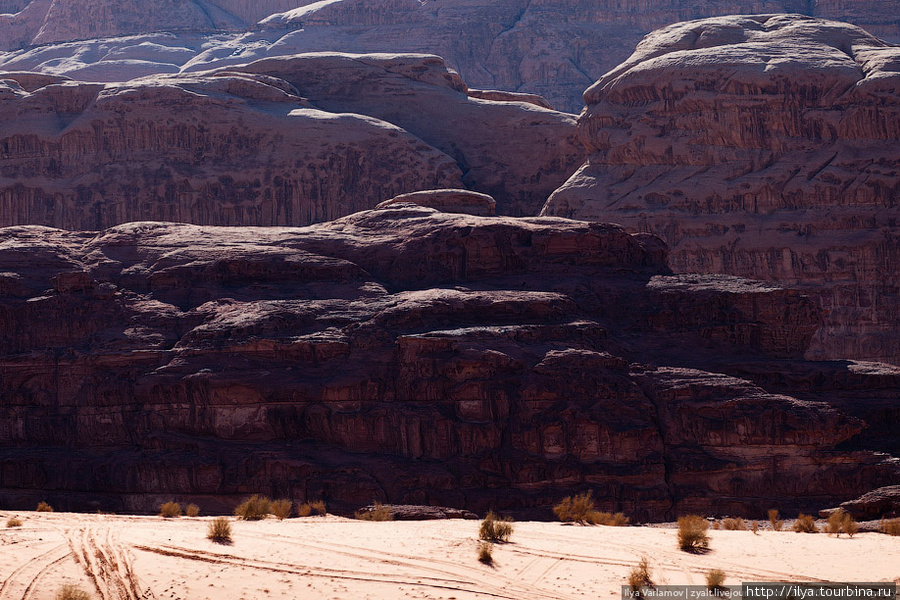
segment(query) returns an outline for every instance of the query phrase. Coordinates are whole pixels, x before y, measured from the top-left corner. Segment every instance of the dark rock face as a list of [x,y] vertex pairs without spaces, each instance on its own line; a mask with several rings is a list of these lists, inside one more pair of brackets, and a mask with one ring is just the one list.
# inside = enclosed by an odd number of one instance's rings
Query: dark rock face
[[[27,226],[0,230],[0,503],[28,508],[40,497],[61,508],[149,511],[172,497],[198,503],[205,512],[228,511],[240,496],[258,492],[299,500],[324,498],[331,509],[351,511],[376,499],[386,503],[446,506],[481,511],[492,508],[544,519],[561,497],[590,489],[605,510],[623,510],[635,520],[670,518],[683,511],[760,515],[775,502],[785,512],[829,506],[891,482],[898,472],[896,463],[866,447],[863,435],[872,424],[833,405],[828,392],[801,399],[802,386],[775,375],[805,368],[824,387],[847,371],[799,359],[819,320],[814,304],[798,293],[737,278],[668,276],[659,240],[610,226],[552,218],[478,217],[401,204],[303,228],[226,228],[144,222],[123,225],[95,234]],[[892,379],[858,372],[851,375],[896,408],[898,388]],[[724,374],[740,368],[747,377]]]
[[619,223],[634,231],[651,232],[665,239],[671,248],[669,264],[676,273],[724,273],[801,287],[817,300],[826,319],[807,356],[814,358],[900,361],[900,339],[895,326],[900,317],[898,221],[900,214],[900,159],[895,149],[900,140],[900,49],[886,44],[856,26],[795,15],[727,17],[675,24],[648,35],[629,59],[585,91],[586,108],[577,127],[590,156],[582,168],[548,199],[542,214]]
[[92,84],[32,73],[4,73],[0,78],[0,225],[36,224],[76,230],[97,230],[128,221],[159,220],[210,225],[301,225],[328,220],[370,208],[401,193],[437,188],[468,188],[492,194],[502,214],[535,214],[551,191],[566,180],[581,159],[572,116],[524,103],[469,99],[464,82],[437,57],[424,55],[316,55],[267,60],[223,71],[184,76],[156,76],[118,84]]

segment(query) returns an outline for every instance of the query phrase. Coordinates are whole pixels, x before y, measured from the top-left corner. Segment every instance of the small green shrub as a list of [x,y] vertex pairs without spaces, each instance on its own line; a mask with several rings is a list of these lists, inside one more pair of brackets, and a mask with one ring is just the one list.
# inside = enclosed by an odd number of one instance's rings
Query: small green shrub
[[186,516],[191,517],[197,517],[200,511],[199,507],[195,504],[191,503],[185,508],[185,512]]
[[393,515],[389,506],[385,506],[379,502],[375,502],[373,509],[366,511],[360,510],[355,513],[355,518],[359,520],[374,521],[393,521]]
[[284,499],[279,499],[271,503],[271,513],[279,520],[283,520],[291,515],[293,504],[292,500]]
[[72,584],[65,584],[60,589],[55,596],[55,600],[91,600],[92,596],[87,592]]
[[36,508],[36,512],[53,512],[53,508],[47,503],[43,501],[39,502]]
[[747,526],[741,517],[735,518],[727,518],[722,521],[722,528],[725,530],[747,530]]
[[172,501],[163,504],[159,507],[160,511],[160,516],[167,518],[173,518],[180,517],[182,513],[182,509],[179,503]]
[[706,519],[697,515],[687,515],[678,518],[678,544],[680,549],[689,552],[699,552],[708,549],[709,545],[709,538],[707,533],[708,523]]
[[491,542],[507,542],[513,532],[513,522],[511,518],[500,518],[491,510],[481,523],[479,531],[479,539]]
[[232,541],[231,535],[232,533],[230,523],[226,517],[218,517],[209,523],[207,538],[216,543],[223,544],[230,544]]
[[253,520],[262,520],[266,518],[271,511],[271,500],[265,496],[253,495],[235,508],[234,514],[244,520],[252,521]]
[[493,544],[489,542],[480,542],[478,550],[478,560],[484,564],[489,565],[493,565],[493,558],[492,554],[493,548]]
[[779,511],[776,509],[770,509],[768,512],[768,517],[773,531],[781,531],[785,522],[779,518]]
[[895,536],[900,536],[900,518],[886,519],[882,517],[879,528],[879,531],[888,535]]
[[724,583],[726,576],[724,572],[720,569],[713,569],[708,572],[706,576],[707,589],[714,594],[716,594],[724,590]]
[[21,520],[15,517],[11,517],[7,520],[6,527],[8,528],[12,528],[21,527],[23,524]]
[[642,588],[647,587],[653,587],[654,584],[651,577],[651,572],[647,558],[643,557],[637,566],[633,568],[628,577],[628,584],[634,596],[640,597]]
[[815,520],[813,516],[800,513],[793,526],[793,531],[800,533],[818,533],[818,529]]

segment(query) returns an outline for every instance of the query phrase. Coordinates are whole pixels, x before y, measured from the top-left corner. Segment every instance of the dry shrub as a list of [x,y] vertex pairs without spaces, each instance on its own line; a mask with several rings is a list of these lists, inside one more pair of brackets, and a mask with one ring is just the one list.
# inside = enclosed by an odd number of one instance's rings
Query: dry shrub
[[87,592],[72,584],[65,584],[60,589],[55,596],[55,600],[91,600],[92,596]]
[[182,509],[179,503],[171,501],[163,504],[159,508],[160,512],[160,516],[167,518],[173,518],[180,517],[182,513]]
[[592,492],[588,491],[587,493],[565,498],[553,508],[554,513],[562,522],[574,522],[581,525],[594,524],[612,526],[626,526],[630,520],[621,512],[613,514],[609,512],[597,511],[592,496]]
[[708,523],[704,518],[697,515],[687,515],[678,518],[678,540],[679,548],[685,551],[694,552],[698,552],[708,549],[709,545],[709,538],[707,533]]
[[707,587],[709,591],[715,594],[724,590],[724,583],[726,576],[724,572],[720,569],[712,569],[707,573],[706,578]]
[[507,542],[513,532],[512,518],[501,518],[496,515],[493,511],[490,511],[480,525],[479,534],[479,539],[492,542]]
[[643,557],[640,562],[630,573],[628,579],[628,584],[634,596],[640,597],[642,588],[647,587],[653,587],[653,582],[651,576],[651,572],[647,558]]
[[842,522],[842,529],[848,536],[852,538],[859,530],[859,526],[855,519],[849,513],[845,513]]
[[6,527],[8,528],[12,528],[21,527],[23,524],[21,520],[15,517],[11,517],[7,520]]
[[197,517],[200,511],[199,507],[195,504],[191,503],[185,508],[185,512],[186,516],[191,517]]
[[757,521],[753,521],[751,527],[752,533],[757,536],[759,529],[759,524]]
[[893,536],[900,536],[900,518],[886,519],[883,516],[879,527],[880,532]]
[[218,517],[209,523],[207,538],[216,543],[223,544],[229,544],[232,542],[231,533],[231,527],[227,517]]
[[266,518],[271,511],[271,500],[265,496],[253,495],[235,508],[234,514],[244,520],[261,520]]
[[36,512],[53,512],[53,508],[47,503],[43,501],[39,502],[36,508]]
[[297,513],[298,517],[305,517],[310,516],[312,512],[312,506],[308,503],[304,503],[302,504],[298,504]]
[[281,521],[290,516],[293,506],[293,501],[286,499],[280,499],[272,502],[271,505],[271,513]]
[[309,505],[313,511],[315,511],[319,515],[327,515],[326,504],[322,499],[309,502]]
[[818,529],[815,520],[813,516],[800,513],[793,526],[793,531],[800,533],[818,533]]
[[770,509],[768,512],[768,517],[773,531],[780,531],[783,527],[784,521],[779,519],[779,511],[776,509]]
[[359,520],[376,521],[393,521],[393,515],[389,506],[385,506],[379,502],[375,502],[373,510],[365,511],[356,511],[354,517]]
[[842,527],[844,514],[845,514],[842,508],[838,508],[828,516],[826,524],[826,532],[829,534],[835,534],[839,536],[843,529]]
[[493,544],[489,542],[480,542],[478,550],[478,560],[483,563],[487,565],[493,565],[493,558],[492,554],[493,548]]
[[747,526],[741,517],[735,518],[727,518],[722,521],[722,528],[726,530],[747,530]]

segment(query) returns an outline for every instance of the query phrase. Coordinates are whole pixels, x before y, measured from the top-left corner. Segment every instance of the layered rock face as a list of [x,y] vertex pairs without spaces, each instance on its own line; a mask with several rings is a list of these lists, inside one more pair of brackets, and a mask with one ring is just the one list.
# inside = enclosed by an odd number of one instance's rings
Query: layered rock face
[[[852,365],[830,371],[798,359],[819,322],[815,305],[795,291],[730,277],[667,275],[664,250],[655,237],[629,234],[615,226],[546,218],[476,217],[401,203],[304,228],[221,228],[147,222],[122,225],[96,234],[28,226],[0,230],[0,503],[30,508],[39,496],[62,508],[150,511],[171,498],[197,502],[206,512],[228,511],[239,496],[259,492],[301,500],[324,497],[331,509],[350,511],[376,500],[400,504],[428,504],[480,511],[492,508],[543,519],[563,496],[591,489],[605,509],[623,510],[637,520],[670,518],[685,510],[758,516],[774,505],[786,511],[821,509],[890,483],[900,472],[895,462],[865,446],[869,423],[834,406],[829,392],[808,400],[790,393],[791,382],[774,376],[805,368],[821,386],[838,383]],[[853,373],[887,403],[899,403],[896,378]],[[741,378],[721,372],[723,363],[752,374]]]
[[898,227],[900,192],[900,48],[889,46],[854,26],[793,15],[754,17],[729,17],[677,24],[649,35],[631,58],[585,91],[586,108],[579,121],[579,134],[591,153],[580,171],[550,197],[542,213],[620,223],[633,230],[660,234],[672,248],[668,263],[677,272],[727,273],[799,286],[817,298],[826,320],[808,355],[817,358],[865,358],[900,362],[900,344],[895,325],[900,317]]
[[100,229],[132,220],[149,219],[217,225],[300,225],[337,218],[370,207],[402,193],[433,188],[471,188],[493,195],[500,213],[534,214],[552,189],[564,182],[580,161],[574,117],[526,103],[469,99],[465,84],[436,57],[421,55],[327,55],[317,54],[265,61],[219,72],[145,78],[122,84],[91,84],[31,73],[1,74],[0,137],[0,225],[37,224],[77,230]]
[[[606,72],[618,65],[648,31],[679,21],[730,14],[799,13],[854,22],[891,41],[900,41],[900,7],[892,0],[819,1],[797,0],[705,0],[666,0],[654,3],[643,0],[324,0],[266,0],[252,3],[245,0],[184,0],[180,2],[140,2],[133,0],[34,0],[19,13],[0,15],[0,49],[25,49],[0,58],[8,70],[38,70],[49,73],[91,77],[91,81],[119,81],[139,75],[185,69],[205,69],[266,57],[312,51],[429,53],[442,56],[476,88],[493,88],[541,95],[559,110],[580,111],[582,91]],[[147,32],[205,32],[222,29],[244,32],[229,36],[185,33],[137,40],[130,38],[71,44],[40,45],[52,42]],[[12,2],[8,11],[18,10],[22,3]]]

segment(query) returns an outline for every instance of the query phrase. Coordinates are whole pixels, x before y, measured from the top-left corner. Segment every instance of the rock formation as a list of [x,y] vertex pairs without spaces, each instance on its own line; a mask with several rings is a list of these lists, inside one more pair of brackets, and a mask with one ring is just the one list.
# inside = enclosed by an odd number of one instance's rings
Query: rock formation
[[677,272],[727,273],[799,286],[816,297],[825,314],[825,323],[808,355],[817,358],[861,358],[900,362],[900,337],[895,326],[900,316],[900,251],[898,221],[900,214],[900,48],[887,45],[854,26],[793,15],[719,18],[673,25],[647,36],[630,59],[585,91],[586,109],[579,121],[579,135],[591,154],[583,167],[548,200],[542,214],[620,223],[632,230],[656,233],[672,247],[669,264]]
[[[850,379],[894,408],[885,426],[897,429],[898,378],[853,370],[856,366],[808,363],[799,358],[820,320],[815,306],[798,292],[732,277],[668,275],[660,240],[613,226],[554,218],[481,217],[441,212],[404,203],[302,228],[229,228],[144,222],[121,225],[101,232],[74,232],[35,226],[5,228],[0,238],[0,504],[30,508],[39,498],[66,509],[150,511],[171,498],[198,503],[205,512],[228,511],[241,496],[258,492],[301,500],[324,498],[330,509],[349,512],[374,501],[445,506],[481,512],[491,507],[526,517],[551,518],[550,507],[562,497],[591,489],[604,509],[624,511],[636,520],[671,518],[686,510],[759,516],[773,505],[786,512],[831,506],[897,480],[899,462],[866,446],[869,422],[836,406]],[[813,394],[801,377],[795,387],[791,374],[805,370],[824,392]]]
[[[900,6],[893,0],[818,1],[798,0],[666,0],[651,3],[644,0],[362,0],[261,0],[183,0],[179,2],[120,0],[34,0],[26,6],[13,0],[7,10],[19,13],[0,15],[0,48],[17,51],[0,58],[0,67],[9,70],[36,70],[105,82],[180,69],[201,70],[268,57],[314,51],[424,53],[440,55],[474,87],[522,92],[546,97],[555,108],[571,112],[580,111],[582,91],[606,72],[618,65],[648,31],[679,21],[730,14],[797,13],[851,21],[890,41],[900,41]],[[70,44],[35,45],[94,37],[166,31],[182,33],[137,39],[131,37]],[[197,34],[223,28],[237,32],[232,35]]]
[[436,57],[424,55],[315,55],[273,59],[217,72],[152,77],[119,84],[92,84],[32,73],[0,73],[0,153],[0,225],[37,224],[78,230],[98,229],[133,220],[151,219],[214,225],[299,225],[328,220],[370,207],[402,193],[433,188],[470,188],[494,195],[500,212],[535,214],[550,191],[565,181],[580,161],[574,117],[526,103],[469,99],[464,83]]

